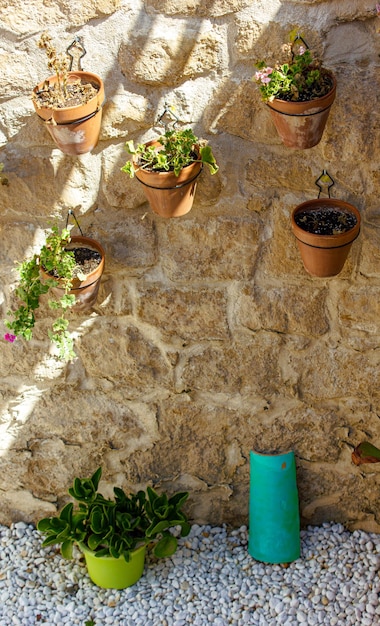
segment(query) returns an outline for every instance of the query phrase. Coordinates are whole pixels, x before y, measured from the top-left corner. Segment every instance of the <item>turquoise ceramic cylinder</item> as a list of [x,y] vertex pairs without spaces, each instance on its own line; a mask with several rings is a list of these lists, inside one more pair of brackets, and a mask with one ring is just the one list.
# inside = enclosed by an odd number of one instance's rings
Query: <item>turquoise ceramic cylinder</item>
[[300,529],[298,493],[296,479],[296,470],[294,453],[292,451],[275,454],[264,454],[250,451],[250,491],[249,514],[249,533],[248,552],[256,560],[269,563],[289,563],[300,557]]

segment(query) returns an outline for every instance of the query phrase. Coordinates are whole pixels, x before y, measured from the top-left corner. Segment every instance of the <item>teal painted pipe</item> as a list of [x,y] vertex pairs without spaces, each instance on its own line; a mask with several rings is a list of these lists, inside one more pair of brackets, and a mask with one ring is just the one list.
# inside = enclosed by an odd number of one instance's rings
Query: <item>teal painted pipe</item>
[[249,515],[249,533],[248,552],[256,560],[269,563],[289,563],[300,557],[300,529],[298,491],[296,481],[296,471],[294,451],[275,454],[264,454],[250,451],[250,492]]

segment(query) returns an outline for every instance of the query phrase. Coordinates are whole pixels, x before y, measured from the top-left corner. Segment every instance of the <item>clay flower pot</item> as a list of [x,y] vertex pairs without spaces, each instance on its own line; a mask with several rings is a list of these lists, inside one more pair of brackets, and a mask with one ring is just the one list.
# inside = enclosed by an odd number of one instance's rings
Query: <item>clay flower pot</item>
[[[78,155],[90,152],[97,144],[100,132],[102,115],[102,108],[105,97],[103,80],[95,74],[83,71],[74,71],[68,73],[68,83],[73,82],[80,79],[83,84],[92,83],[97,90],[97,94],[83,105],[59,108],[38,107],[33,97],[33,102],[37,115],[42,119],[55,143],[64,154]],[[43,91],[45,82],[44,80],[36,86],[34,90],[35,95]],[[47,80],[50,85],[54,85],[57,81],[57,76],[51,76]]]
[[[299,205],[292,211],[291,222],[292,229],[296,238],[305,269],[310,275],[318,277],[330,277],[339,274],[343,267],[353,242],[359,236],[361,218],[358,210],[352,204],[336,199],[325,198],[309,200]],[[332,209],[341,212],[343,222],[349,215],[351,226],[347,230],[334,234],[319,234],[312,232],[308,232],[299,225],[299,215],[304,212],[310,214]]]
[[[85,311],[91,308],[96,302],[100,284],[101,277],[103,273],[105,265],[105,251],[99,242],[91,238],[83,236],[72,236],[70,243],[67,247],[67,251],[78,248],[86,248],[94,251],[100,254],[101,258],[100,262],[97,267],[85,276],[84,281],[77,278],[73,278],[73,287],[69,293],[76,295],[76,304],[70,309],[77,312]],[[51,289],[58,297],[62,297],[63,288],[55,287]],[[45,280],[52,277],[41,268],[41,273]]]
[[267,104],[270,110],[271,116],[277,131],[284,144],[288,147],[300,149],[305,149],[310,148],[318,144],[321,140],[330,111],[336,95],[336,79],[332,74],[333,86],[331,91],[322,97],[308,101],[303,102],[301,101],[297,102],[275,99]]
[[[135,169],[135,176],[140,183],[142,183],[145,195],[153,211],[162,217],[167,218],[178,217],[184,215],[190,211],[192,207],[194,199],[198,177],[202,169],[202,162],[200,156],[198,160],[183,168],[177,177],[173,171],[163,172],[149,171],[138,166],[137,158],[133,160],[133,165]],[[148,146],[160,146],[159,142],[154,140],[145,144]]]

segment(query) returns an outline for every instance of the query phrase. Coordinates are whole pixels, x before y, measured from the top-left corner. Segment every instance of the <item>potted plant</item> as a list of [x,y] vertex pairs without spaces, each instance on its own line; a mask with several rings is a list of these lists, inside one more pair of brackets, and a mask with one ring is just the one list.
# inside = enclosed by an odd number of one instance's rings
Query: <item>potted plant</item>
[[[97,144],[100,132],[103,105],[105,96],[103,80],[96,74],[80,70],[76,71],[69,71],[68,58],[64,53],[57,54],[50,37],[47,33],[43,33],[38,43],[39,47],[45,49],[48,59],[48,68],[55,73],[37,85],[33,90],[32,99],[37,114],[43,121],[52,138],[60,150],[66,154],[75,155],[83,154],[91,151]],[[72,46],[79,47],[80,41],[78,37]]]
[[332,72],[322,66],[319,60],[313,58],[312,53],[302,38],[298,34],[293,43],[283,46],[283,50],[287,57],[284,63],[270,66],[265,61],[261,61],[256,64],[258,70],[255,74],[254,79],[258,84],[263,101],[267,104],[278,133],[284,144],[289,147],[301,149],[310,148],[316,145],[320,142],[330,110],[336,96],[336,80]]
[[[357,208],[351,204],[342,200],[330,199],[330,188],[335,183],[325,169],[316,182],[320,192],[317,199],[308,200],[295,207],[291,216],[291,226],[297,242],[305,270],[314,277],[331,277],[340,273],[348,256],[352,244],[359,234],[360,230],[361,217]],[[320,198],[323,183],[328,186],[328,198]]]
[[181,528],[181,537],[190,533],[190,524],[181,509],[188,497],[188,492],[181,492],[169,497],[165,494],[160,495],[152,488],[148,486],[145,492],[141,490],[134,494],[127,494],[121,489],[114,486],[114,499],[106,498],[97,491],[102,471],[99,467],[90,479],[75,478],[73,485],[68,491],[78,504],[77,509],[71,501],[64,507],[59,515],[40,520],[37,525],[37,529],[46,536],[42,544],[44,546],[60,544],[63,558],[72,558],[75,543],[83,553],[91,580],[100,587],[121,589],[132,585],[140,579],[143,572],[146,547],[150,544],[154,549],[155,556],[160,557],[170,556],[175,553],[178,543],[177,537],[169,531],[177,526]]
[[215,174],[219,170],[210,146],[196,137],[191,129],[168,130],[162,135],[151,141],[135,146],[133,141],[127,141],[126,146],[127,151],[133,155],[132,161],[128,161],[121,169],[131,177],[135,176],[143,184],[145,194],[153,211],[165,218],[181,216],[189,212],[193,203],[197,180],[204,163],[209,166],[211,174]]
[[52,297],[48,301],[49,307],[57,312],[57,317],[48,331],[49,338],[57,346],[59,359],[70,360],[75,356],[73,349],[73,339],[68,330],[69,321],[66,317],[67,310],[85,311],[95,303],[105,262],[105,254],[100,242],[82,235],[71,237],[67,227],[60,232],[55,225],[46,237],[46,241],[39,252],[35,253],[31,259],[24,260],[18,267],[20,281],[15,293],[21,302],[17,310],[8,312],[14,319],[5,321],[5,325],[11,332],[4,335],[5,340],[12,342],[19,336],[27,340],[31,339],[36,320],[34,311],[40,306],[40,296],[50,292]]

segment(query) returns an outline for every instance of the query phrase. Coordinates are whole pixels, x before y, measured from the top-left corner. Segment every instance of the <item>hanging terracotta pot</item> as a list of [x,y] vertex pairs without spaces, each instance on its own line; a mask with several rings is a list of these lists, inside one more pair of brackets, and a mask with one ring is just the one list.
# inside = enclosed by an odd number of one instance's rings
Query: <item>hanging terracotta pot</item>
[[94,583],[100,587],[104,588],[123,589],[134,585],[141,577],[143,573],[145,561],[146,546],[144,544],[131,552],[130,559],[128,563],[123,556],[116,558],[109,556],[97,557],[95,552],[90,550],[81,543],[80,548],[84,555],[89,576]]
[[52,138],[60,150],[65,154],[78,155],[91,152],[98,142],[101,127],[102,109],[105,97],[103,80],[95,74],[79,70],[68,73],[68,84],[80,80],[82,84],[92,84],[97,91],[96,95],[84,104],[69,107],[55,108],[41,107],[36,104],[36,99],[40,93],[46,92],[46,83],[53,87],[57,82],[57,76],[52,76],[37,85],[34,90],[33,103],[37,114],[43,121]]
[[[328,198],[320,198],[307,201],[299,205],[293,210],[291,218],[292,229],[298,244],[305,270],[314,277],[330,277],[339,274],[343,267],[353,242],[359,236],[361,218],[358,210],[353,205],[340,200]],[[327,231],[328,224],[333,216],[334,222],[338,219],[338,229],[342,231],[331,234],[321,234]],[[314,224],[313,229],[317,232],[309,232],[302,227],[306,222]]]
[[[103,273],[105,265],[105,253],[103,248],[99,242],[91,238],[83,236],[72,236],[70,243],[67,247],[67,250],[82,249],[98,253],[100,257],[100,261],[96,267],[86,275],[84,279],[74,278],[72,282],[72,288],[69,293],[76,296],[76,304],[70,309],[77,312],[85,311],[92,307],[96,302],[100,284],[101,277]],[[62,296],[63,289],[59,287],[52,288],[58,298]],[[41,274],[45,280],[53,277],[41,268]]]
[[333,87],[327,94],[322,97],[308,101],[288,101],[274,98],[274,100],[267,104],[270,110],[271,116],[280,137],[285,145],[292,148],[303,149],[311,148],[319,143],[322,137],[329,113],[336,96],[336,80],[332,74]]
[[300,526],[298,493],[296,479],[296,469],[294,452],[265,453],[250,451],[250,490],[249,513],[249,534],[248,551],[251,556],[257,560],[268,563],[288,563],[300,558]]
[[[137,160],[134,160],[133,165],[135,169],[135,176],[140,183],[142,183],[145,195],[153,211],[162,217],[167,218],[178,217],[186,214],[191,210],[193,203],[197,184],[197,180],[202,170],[202,163],[199,153],[198,155],[199,159],[182,169],[177,177],[173,171],[164,172],[150,171],[139,167]],[[148,146],[160,146],[159,142],[154,140],[145,144]]]

